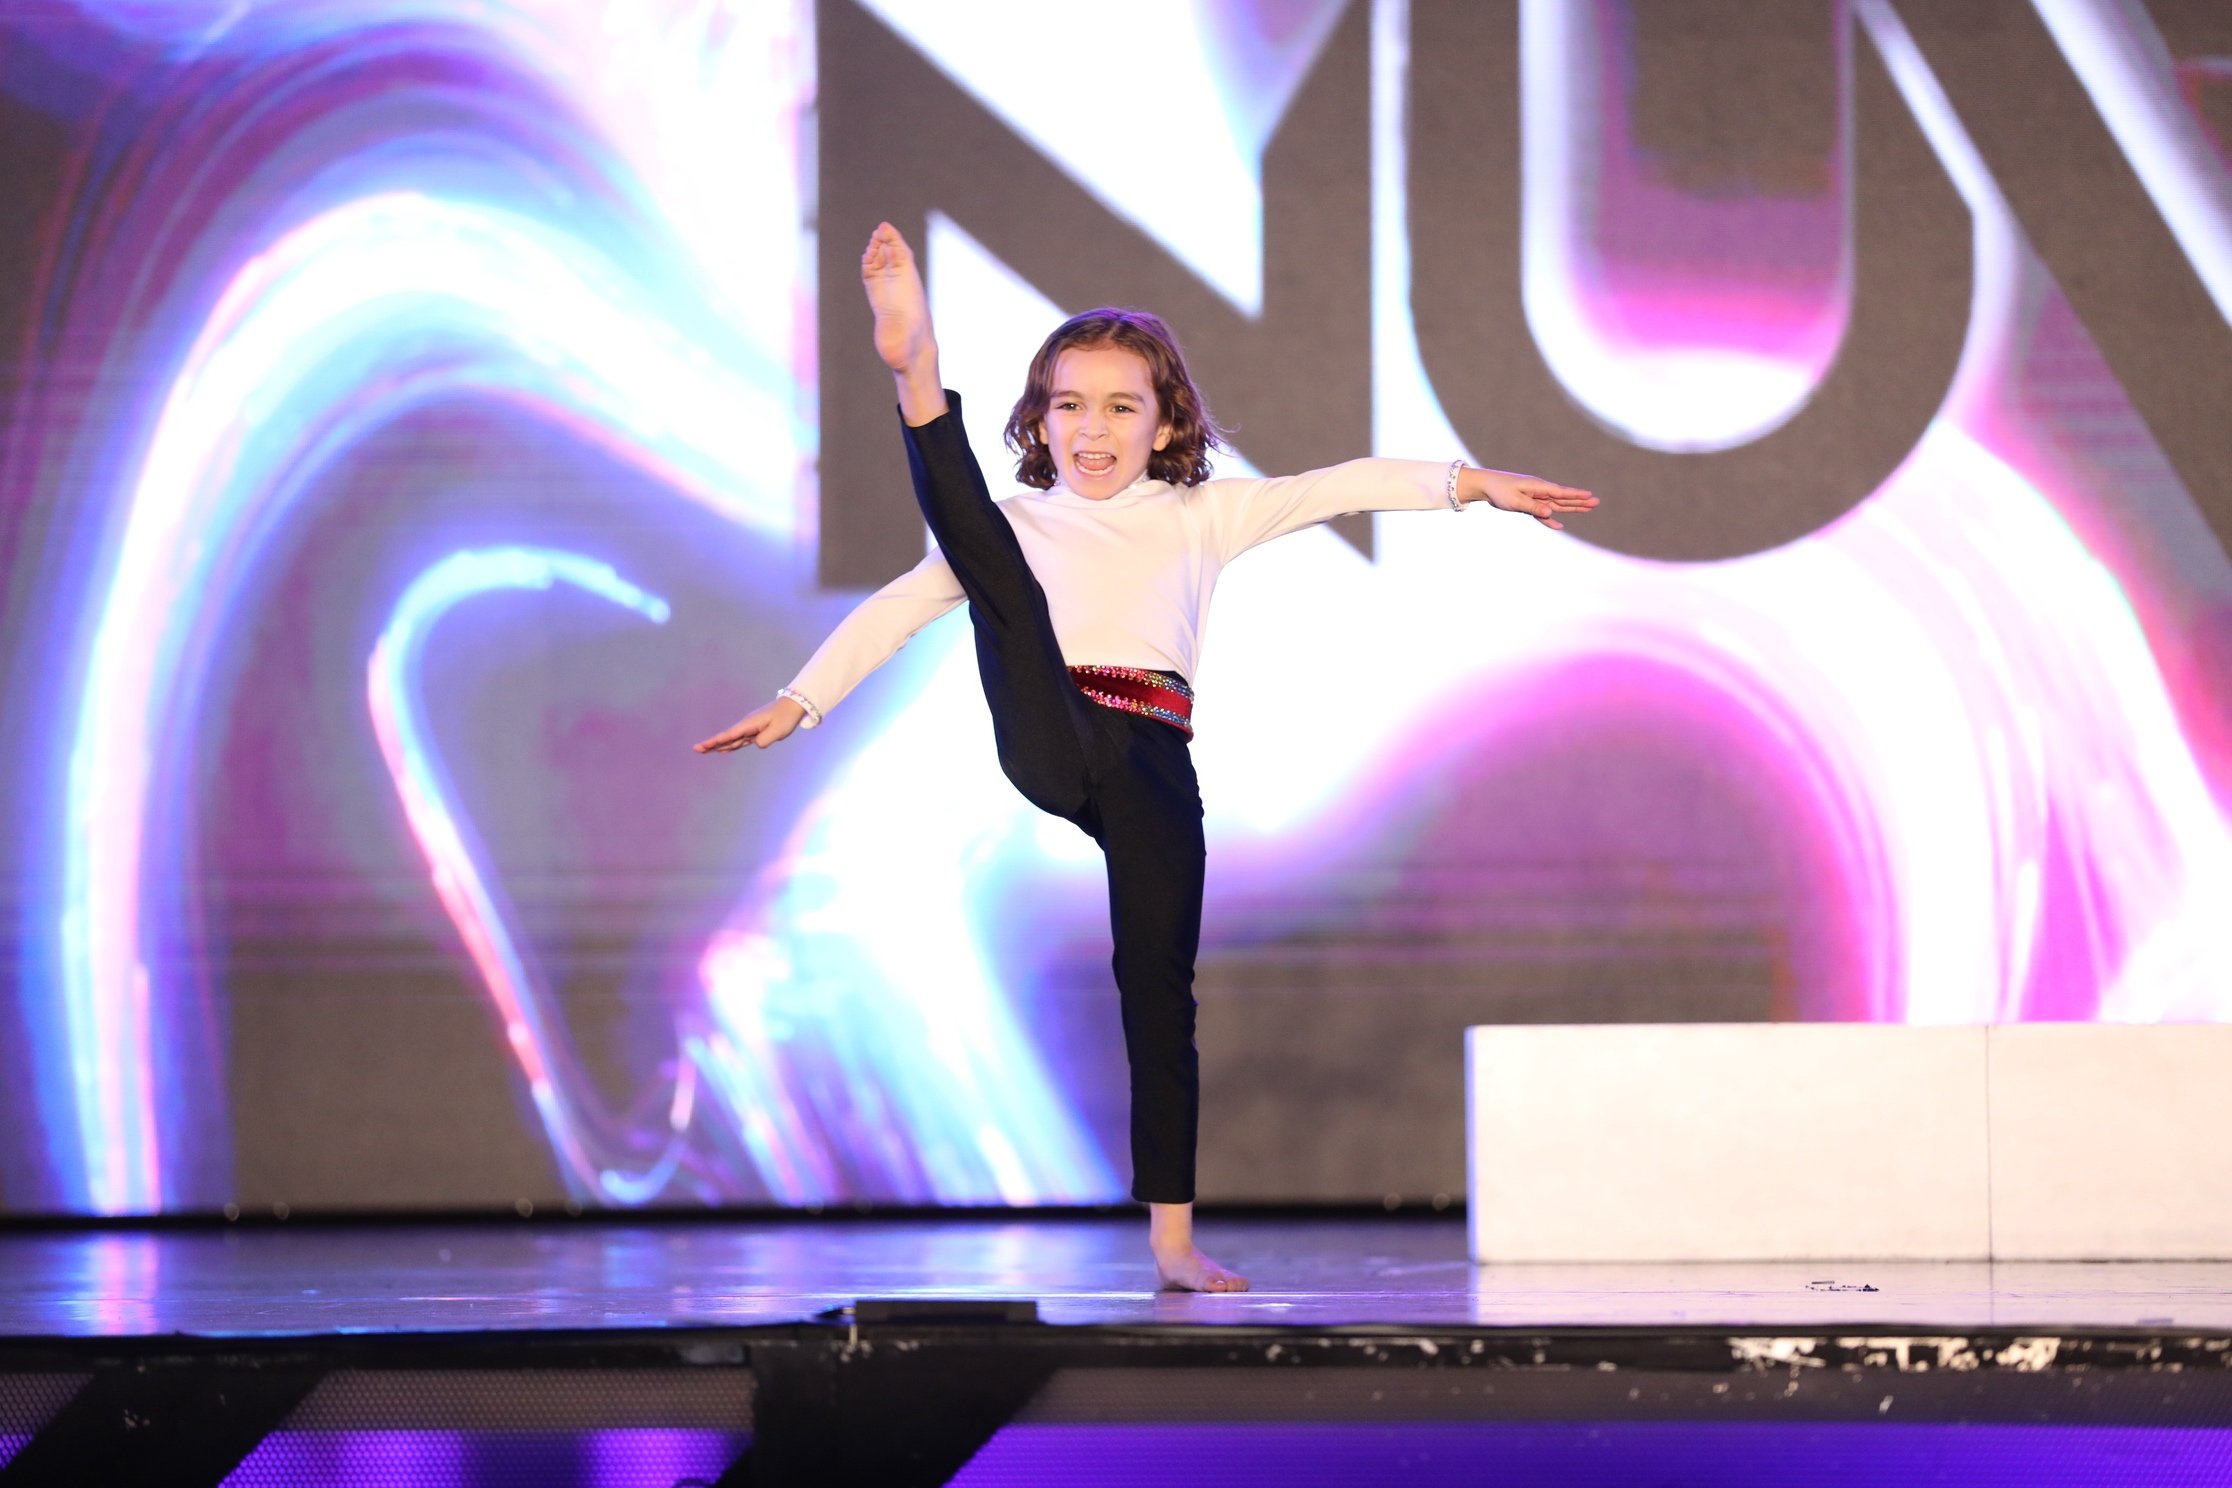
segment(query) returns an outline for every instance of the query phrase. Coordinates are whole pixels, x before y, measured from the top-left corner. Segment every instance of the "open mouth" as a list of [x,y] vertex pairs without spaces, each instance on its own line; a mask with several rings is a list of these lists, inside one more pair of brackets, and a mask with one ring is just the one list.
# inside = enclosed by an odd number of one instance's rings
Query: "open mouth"
[[1079,452],[1072,455],[1072,464],[1079,474],[1094,477],[1106,475],[1116,467],[1116,455],[1104,452]]

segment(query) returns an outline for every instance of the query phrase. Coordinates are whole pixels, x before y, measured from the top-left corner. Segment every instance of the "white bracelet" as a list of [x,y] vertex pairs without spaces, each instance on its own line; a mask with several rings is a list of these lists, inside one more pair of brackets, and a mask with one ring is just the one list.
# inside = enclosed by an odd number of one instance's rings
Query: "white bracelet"
[[1445,479],[1445,497],[1452,510],[1462,511],[1465,505],[1457,496],[1456,488],[1461,473],[1465,467],[1465,462],[1460,459],[1451,461]]
[[806,728],[813,728],[819,726],[823,717],[821,711],[804,695],[788,687],[778,689],[778,697],[792,701],[800,707],[806,715],[800,726]]

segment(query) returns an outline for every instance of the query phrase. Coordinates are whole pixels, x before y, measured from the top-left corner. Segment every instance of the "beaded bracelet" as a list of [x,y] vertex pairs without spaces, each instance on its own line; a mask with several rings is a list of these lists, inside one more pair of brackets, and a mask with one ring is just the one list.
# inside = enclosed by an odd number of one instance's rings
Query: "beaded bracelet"
[[800,726],[807,728],[817,727],[822,721],[822,713],[810,700],[800,693],[788,687],[778,689],[778,697],[792,701],[800,707],[806,715]]
[[1461,473],[1465,467],[1465,462],[1460,459],[1451,461],[1445,479],[1445,497],[1452,510],[1462,511],[1465,505],[1457,496],[1456,488]]

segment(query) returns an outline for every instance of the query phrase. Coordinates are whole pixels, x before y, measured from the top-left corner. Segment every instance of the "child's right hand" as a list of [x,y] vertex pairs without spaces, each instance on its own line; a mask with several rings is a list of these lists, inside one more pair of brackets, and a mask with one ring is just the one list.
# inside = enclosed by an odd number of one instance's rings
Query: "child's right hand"
[[800,705],[788,698],[779,699],[755,711],[728,729],[696,744],[693,751],[701,754],[713,752],[733,752],[750,744],[763,749],[787,737],[796,730],[805,715]]

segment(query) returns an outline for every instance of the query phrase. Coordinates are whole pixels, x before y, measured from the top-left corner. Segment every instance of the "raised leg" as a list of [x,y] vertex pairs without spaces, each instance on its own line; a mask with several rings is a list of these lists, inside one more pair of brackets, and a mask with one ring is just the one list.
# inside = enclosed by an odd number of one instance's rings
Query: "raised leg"
[[1043,810],[1084,824],[1095,734],[1088,716],[1092,706],[1071,681],[1053,631],[1045,597],[1010,527],[993,502],[963,431],[958,397],[942,389],[926,293],[911,247],[888,222],[873,232],[862,258],[862,284],[872,312],[876,353],[893,372],[917,501],[940,548],[968,597],[981,672],[1003,770],[1026,798]]
[[1069,674],[1053,630],[1044,594],[1009,524],[991,500],[979,466],[963,434],[959,396],[948,393],[948,414],[905,430],[915,494],[932,533],[968,598],[982,684],[992,717],[999,762],[1010,780],[1034,806],[1076,821],[1086,808],[1089,784],[1107,754],[1089,703]]

